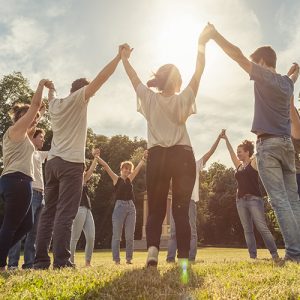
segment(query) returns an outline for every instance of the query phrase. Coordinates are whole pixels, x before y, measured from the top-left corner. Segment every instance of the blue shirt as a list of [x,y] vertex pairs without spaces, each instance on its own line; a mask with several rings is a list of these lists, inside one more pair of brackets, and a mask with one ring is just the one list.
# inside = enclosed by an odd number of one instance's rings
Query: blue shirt
[[252,132],[255,133],[259,132],[277,135],[291,136],[290,106],[290,99],[293,94],[294,88],[294,83],[287,75],[283,76],[279,74],[271,72],[271,71],[252,62],[252,68],[250,76],[250,80],[254,80],[255,106],[254,109],[254,117],[252,125]]

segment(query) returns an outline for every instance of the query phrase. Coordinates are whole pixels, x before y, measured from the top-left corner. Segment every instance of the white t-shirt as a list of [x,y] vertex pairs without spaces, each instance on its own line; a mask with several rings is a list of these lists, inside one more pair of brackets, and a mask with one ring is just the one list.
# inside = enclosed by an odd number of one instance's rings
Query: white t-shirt
[[192,193],[191,199],[196,202],[200,201],[199,200],[199,179],[200,171],[202,171],[205,166],[204,164],[203,166],[203,160],[202,158],[196,161],[196,177],[194,187]]
[[85,100],[85,86],[63,99],[54,99],[49,102],[49,110],[53,134],[51,146],[48,156],[48,160],[49,160],[55,157],[59,157],[69,162],[84,163],[85,159],[85,149],[87,130],[87,106],[89,99]]
[[35,180],[32,183],[32,187],[33,189],[37,189],[43,191],[44,189],[44,183],[43,178],[42,165],[45,161],[46,160],[48,155],[48,151],[39,151],[35,150],[33,154],[33,160],[34,172],[34,176]]
[[155,146],[170,147],[176,145],[191,145],[185,122],[190,115],[196,112],[195,96],[191,87],[188,87],[179,94],[168,97],[164,97],[148,88],[144,84],[139,84],[137,88],[137,111],[141,113],[146,118],[148,127],[148,149]]

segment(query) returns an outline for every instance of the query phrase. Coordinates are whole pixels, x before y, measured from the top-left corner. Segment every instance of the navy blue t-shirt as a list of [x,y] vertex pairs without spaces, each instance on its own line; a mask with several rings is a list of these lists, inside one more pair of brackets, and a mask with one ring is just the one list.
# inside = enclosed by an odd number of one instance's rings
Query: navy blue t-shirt
[[250,80],[254,80],[255,105],[254,110],[254,117],[251,131],[255,133],[259,132],[277,135],[291,136],[290,106],[290,99],[293,94],[294,88],[294,83],[287,75],[283,76],[272,72],[252,62],[252,70],[250,76]]

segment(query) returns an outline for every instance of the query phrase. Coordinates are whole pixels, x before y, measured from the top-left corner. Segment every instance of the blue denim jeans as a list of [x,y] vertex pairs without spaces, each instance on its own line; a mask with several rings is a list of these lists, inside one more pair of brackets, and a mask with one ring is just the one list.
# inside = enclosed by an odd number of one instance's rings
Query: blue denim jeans
[[300,204],[297,186],[295,169],[294,148],[291,139],[288,137],[274,137],[262,141],[258,139],[257,146],[257,162],[259,174],[269,197],[272,206],[275,212],[281,231],[285,244],[286,254],[286,258],[290,258],[294,260],[300,261]]
[[94,249],[95,233],[95,226],[93,217],[92,213],[90,209],[84,206],[80,206],[73,222],[72,228],[70,245],[71,257],[71,262],[74,263],[74,258],[77,244],[83,230],[85,237],[86,241],[85,252],[85,262],[91,262],[92,254]]
[[116,262],[120,262],[120,242],[122,234],[123,226],[125,226],[126,253],[126,260],[131,262],[133,255],[133,251],[134,235],[136,219],[136,211],[135,206],[132,200],[127,201],[121,200],[117,200],[115,204],[114,210],[112,216],[113,233],[112,238],[112,243],[111,241],[113,260]]
[[[191,238],[190,243],[189,260],[191,261],[195,261],[197,252],[197,206],[195,201],[191,200],[190,199],[189,210],[189,219],[191,230]],[[170,262],[175,261],[176,252],[177,248],[176,229],[174,219],[172,214],[172,210],[171,209],[170,220],[170,238],[168,243],[168,247],[167,260],[168,261]]]
[[[25,239],[24,248],[24,263],[22,266],[23,269],[32,268],[34,262],[35,252],[35,242],[38,223],[40,213],[43,205],[42,206],[43,197],[43,193],[39,191],[33,189],[32,196],[32,213],[34,220],[33,226],[30,232],[26,235]],[[18,267],[19,259],[20,259],[21,243],[23,239],[22,239],[14,245],[9,251],[8,256],[8,267]]]
[[250,258],[257,258],[257,250],[255,237],[253,229],[253,222],[262,237],[266,247],[269,251],[273,258],[278,257],[277,248],[274,239],[272,235],[267,226],[265,216],[263,198],[251,195],[245,195],[244,197],[237,199],[236,205],[237,209],[244,231],[245,238],[249,253]]

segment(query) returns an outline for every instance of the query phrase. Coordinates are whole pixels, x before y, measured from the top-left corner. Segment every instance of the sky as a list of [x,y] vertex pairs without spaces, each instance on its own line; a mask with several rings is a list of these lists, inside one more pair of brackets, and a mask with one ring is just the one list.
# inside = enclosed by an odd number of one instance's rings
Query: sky
[[[88,0],[84,1],[74,0],[12,0],[8,1],[0,0],[0,77],[16,71],[21,71],[34,90],[41,78],[48,78],[54,81],[59,97],[68,96],[71,82],[80,77],[94,78],[101,69],[116,56],[119,44],[126,42],[134,48],[130,61],[144,84],[160,66],[167,63],[174,63],[181,72],[183,80],[183,88],[187,85],[194,71],[197,52],[197,38],[208,21],[214,24],[217,30],[238,47],[248,56],[258,47],[270,44],[278,54],[277,71],[285,75],[293,62],[300,62],[300,25],[300,0],[283,1],[275,0],[155,0],[148,1],[144,0]],[[250,132],[253,115],[253,84],[246,73],[234,62],[229,59],[211,40],[206,47],[206,64],[196,101],[198,113],[188,118],[187,125],[196,158],[199,158],[206,153],[214,142],[222,128],[226,128],[228,136],[234,148],[244,139],[255,140],[255,136]],[[142,115],[136,112],[136,96],[121,63],[116,71],[91,100],[88,109],[88,125],[96,133],[108,136],[123,134],[133,137],[147,138],[147,129],[146,122]],[[228,166],[233,166],[223,140],[219,146],[207,165],[217,161]],[[295,84],[295,96],[300,93],[300,82]]]

